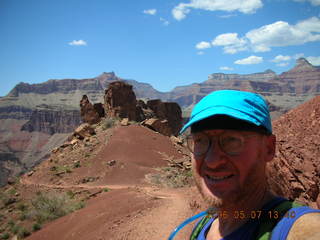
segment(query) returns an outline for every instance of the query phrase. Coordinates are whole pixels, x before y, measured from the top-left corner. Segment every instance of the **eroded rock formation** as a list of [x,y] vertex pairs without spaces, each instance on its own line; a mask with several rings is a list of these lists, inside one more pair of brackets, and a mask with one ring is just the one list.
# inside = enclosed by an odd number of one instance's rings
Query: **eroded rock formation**
[[127,118],[134,121],[142,121],[137,116],[137,112],[136,108],[137,102],[135,93],[133,91],[132,86],[126,83],[121,81],[110,83],[108,88],[105,92],[104,101],[104,106],[107,117]]
[[88,95],[83,95],[83,96],[80,102],[80,109],[82,121],[86,123],[93,124],[98,123],[100,120],[104,115],[104,111],[102,105],[103,104],[98,104],[92,105],[89,100],[87,96]]
[[182,112],[180,107],[177,103],[171,102],[163,102],[158,99],[154,100],[150,100],[146,103],[142,100],[137,100],[134,92],[132,86],[123,82],[119,81],[117,82],[110,83],[109,88],[105,92],[105,104],[104,106],[107,117],[115,118],[126,118],[138,122],[145,120],[143,124],[158,132],[168,136],[173,135],[177,135],[182,126]]

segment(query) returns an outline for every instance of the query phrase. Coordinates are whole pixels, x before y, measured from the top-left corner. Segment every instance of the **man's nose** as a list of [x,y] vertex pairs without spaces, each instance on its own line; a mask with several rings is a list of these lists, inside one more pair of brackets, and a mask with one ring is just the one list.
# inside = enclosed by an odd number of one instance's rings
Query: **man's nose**
[[213,141],[210,146],[204,159],[207,166],[211,168],[214,168],[221,164],[226,162],[227,157],[226,153],[223,152],[221,148],[217,142]]

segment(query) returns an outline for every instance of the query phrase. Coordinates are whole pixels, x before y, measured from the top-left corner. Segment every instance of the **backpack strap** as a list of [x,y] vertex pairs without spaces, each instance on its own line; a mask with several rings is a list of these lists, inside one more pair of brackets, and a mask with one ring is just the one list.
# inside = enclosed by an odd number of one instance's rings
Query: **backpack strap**
[[269,240],[271,236],[271,234],[273,230],[279,221],[283,218],[290,218],[291,216],[291,211],[287,211],[295,207],[303,206],[300,204],[287,200],[285,200],[273,208],[268,210],[264,211],[261,219],[259,219],[259,223],[255,234],[255,239],[262,240]]
[[197,223],[192,232],[190,236],[190,240],[196,240],[201,231],[204,227],[213,217],[213,215],[212,214],[208,214],[206,215]]
[[305,214],[312,213],[320,213],[320,210],[316,209],[313,209],[307,206],[299,206],[301,207],[296,207],[292,208],[288,211],[289,213],[288,217],[286,217],[282,218],[272,232],[271,239],[272,240],[285,240],[291,229],[291,228],[297,219]]

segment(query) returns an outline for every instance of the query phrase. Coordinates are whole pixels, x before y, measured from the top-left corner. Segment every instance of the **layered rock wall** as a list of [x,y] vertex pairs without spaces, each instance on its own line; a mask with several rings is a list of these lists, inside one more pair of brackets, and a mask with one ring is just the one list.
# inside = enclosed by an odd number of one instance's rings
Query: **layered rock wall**
[[50,107],[46,107],[44,108],[40,108],[33,111],[30,118],[21,128],[22,131],[34,132],[34,131],[46,133],[52,135],[56,133],[67,133],[72,132],[75,128],[77,126],[81,123],[79,111],[75,110],[66,110],[57,108],[57,109]]

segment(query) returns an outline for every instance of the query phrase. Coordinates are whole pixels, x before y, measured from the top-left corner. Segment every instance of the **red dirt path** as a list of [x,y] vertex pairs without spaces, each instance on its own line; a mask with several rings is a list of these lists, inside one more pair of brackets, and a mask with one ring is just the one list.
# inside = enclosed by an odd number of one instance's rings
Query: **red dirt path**
[[[169,138],[142,127],[133,125],[125,127],[116,127],[109,141],[91,161],[90,167],[82,167],[74,170],[68,177],[62,178],[59,185],[50,182],[49,171],[50,163],[43,163],[31,177],[24,176],[20,182],[26,186],[35,185],[39,187],[67,189],[74,188],[91,189],[95,188],[100,189],[108,187],[112,191],[102,193],[89,200],[86,207],[45,225],[41,230],[32,234],[27,240],[62,240],[67,239],[88,240],[92,239],[99,240],[122,240],[126,239],[135,240],[166,239],[174,228],[184,220],[195,213],[190,206],[195,192],[195,188],[170,189],[155,187],[145,182],[145,175],[156,171],[155,167],[166,166],[165,156],[177,158],[183,157],[172,144]],[[78,180],[84,176],[99,176],[98,180],[92,183],[84,184],[79,184]],[[176,236],[176,239],[186,239],[191,230],[190,226]],[[116,164],[111,167],[105,164],[111,160],[116,160]]]

